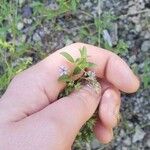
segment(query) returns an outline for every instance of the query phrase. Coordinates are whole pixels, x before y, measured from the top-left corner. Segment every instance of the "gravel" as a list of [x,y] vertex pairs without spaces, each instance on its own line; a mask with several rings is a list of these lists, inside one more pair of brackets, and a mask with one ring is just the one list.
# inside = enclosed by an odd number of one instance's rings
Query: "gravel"
[[33,36],[33,41],[37,42],[42,40],[41,39],[41,38],[39,34],[37,33],[36,32]]
[[113,23],[111,29],[110,28],[110,33],[112,41],[113,46],[114,45],[117,45],[118,41],[118,24],[117,23]]
[[18,0],[18,2],[20,5],[21,7],[25,2],[25,0]]
[[141,141],[144,137],[146,133],[138,126],[136,126],[135,129],[135,134],[133,136],[132,142],[134,143],[138,141]]
[[24,26],[25,25],[21,22],[20,21],[17,25],[17,29],[20,30],[22,30]]
[[130,137],[126,137],[128,138],[124,139],[123,143],[127,146],[130,146],[131,144],[131,138]]
[[26,18],[28,18],[32,16],[32,8],[28,6],[24,6],[26,7],[23,7],[22,12],[22,16]]
[[150,40],[147,40],[143,42],[141,48],[141,49],[143,52],[147,52],[150,51]]
[[23,21],[25,24],[30,24],[28,25],[32,24],[33,20],[32,22],[32,19],[30,19],[24,18]]
[[20,42],[25,42],[26,40],[26,36],[27,35],[23,34],[20,39],[22,41]]

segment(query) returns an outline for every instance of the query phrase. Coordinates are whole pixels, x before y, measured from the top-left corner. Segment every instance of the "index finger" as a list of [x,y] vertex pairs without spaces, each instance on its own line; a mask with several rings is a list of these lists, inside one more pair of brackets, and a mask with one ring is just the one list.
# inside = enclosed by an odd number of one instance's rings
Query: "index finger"
[[[65,47],[51,55],[41,62],[40,65],[43,66],[43,70],[46,66],[47,69],[44,70],[52,70],[51,67],[52,64],[53,66],[53,72],[49,72],[49,76],[55,76],[55,79],[53,78],[56,82],[53,86],[57,89],[57,93],[62,89],[62,85],[61,85],[57,82],[58,76],[58,71],[55,69],[59,66],[65,64],[66,66],[66,61],[60,54],[60,52],[64,51],[73,56],[71,57],[78,58],[80,55],[78,48],[79,49],[83,47],[86,47],[89,58],[89,62],[90,61],[96,64],[96,67],[93,68],[93,71],[95,71],[97,76],[100,78],[104,78],[110,82],[112,84],[119,89],[124,92],[131,93],[135,92],[139,87],[139,82],[138,78],[137,78],[129,67],[120,57],[113,53],[109,51],[90,45],[81,43],[77,43]],[[69,69],[72,69],[73,66],[69,66]]]

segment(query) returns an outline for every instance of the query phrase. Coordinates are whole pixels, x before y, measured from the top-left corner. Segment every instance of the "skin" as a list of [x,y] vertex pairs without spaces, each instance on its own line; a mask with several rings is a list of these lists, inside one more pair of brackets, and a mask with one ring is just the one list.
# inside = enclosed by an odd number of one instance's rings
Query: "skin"
[[[95,126],[94,131],[97,139],[103,143],[107,143],[111,141],[113,137],[113,129],[117,124],[117,120],[121,101],[120,100],[120,91],[131,93],[135,92],[139,87],[139,81],[138,79],[123,60],[113,53],[103,49],[91,45],[80,43],[76,43],[63,48],[52,54],[40,62],[28,69],[17,75],[11,82],[3,96],[1,97],[0,106],[0,149],[7,150],[42,150],[47,150],[51,149],[56,150],[70,150],[76,136],[83,124],[92,116],[98,106],[99,118]],[[84,45],[87,49],[90,61],[96,64],[96,67],[91,71],[95,71],[100,83],[102,87],[98,94],[91,88],[85,86],[80,90],[73,93],[67,97],[62,98],[57,101],[57,97],[60,91],[65,87],[65,83],[58,82],[59,74],[58,70],[61,65],[68,67],[72,71],[74,66],[73,66],[64,59],[60,54],[61,51],[65,51],[72,55],[75,58],[79,57],[79,53],[78,49],[83,47]]]

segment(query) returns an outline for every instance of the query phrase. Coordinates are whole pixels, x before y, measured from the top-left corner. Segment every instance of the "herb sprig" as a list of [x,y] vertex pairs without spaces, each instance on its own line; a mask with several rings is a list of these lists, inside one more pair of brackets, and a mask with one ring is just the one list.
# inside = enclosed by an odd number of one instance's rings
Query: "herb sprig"
[[[93,67],[96,65],[93,63],[88,61],[88,56],[87,52],[86,47],[82,47],[84,48],[79,49],[80,53],[80,57],[76,59],[73,58],[70,54],[66,52],[62,52],[60,53],[67,61],[71,63],[75,66],[72,72],[69,72],[68,68],[64,66],[61,66],[59,72],[60,70],[60,76],[58,80],[65,83],[66,85],[66,86],[63,91],[59,94],[59,98],[61,98],[67,96],[73,92],[74,90],[78,90],[83,86],[81,85],[87,84],[92,88],[94,88],[97,93],[100,89],[100,85],[98,81],[97,80],[95,72],[89,71],[88,70],[88,69]],[[93,137],[93,127],[95,123],[96,119],[96,115],[92,115],[94,116],[86,122],[86,123],[81,129],[77,137],[75,142],[77,143],[90,141]],[[77,74],[78,75],[80,75],[80,79],[76,79]]]

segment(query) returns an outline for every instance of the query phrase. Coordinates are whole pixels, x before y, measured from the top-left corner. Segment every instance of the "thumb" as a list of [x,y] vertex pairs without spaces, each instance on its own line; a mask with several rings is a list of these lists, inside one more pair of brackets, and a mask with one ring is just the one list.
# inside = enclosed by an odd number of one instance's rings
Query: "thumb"
[[63,138],[65,138],[69,143],[70,139],[72,143],[73,142],[80,129],[88,119],[92,116],[96,109],[100,101],[100,99],[101,91],[95,91],[94,87],[88,86],[90,85],[86,85],[79,90],[74,92],[68,96],[60,99],[57,101],[53,103],[46,108],[45,108],[44,112],[40,112],[43,113],[40,115],[49,115],[48,118],[50,118],[57,123],[57,127],[61,129],[61,134],[63,130]]

